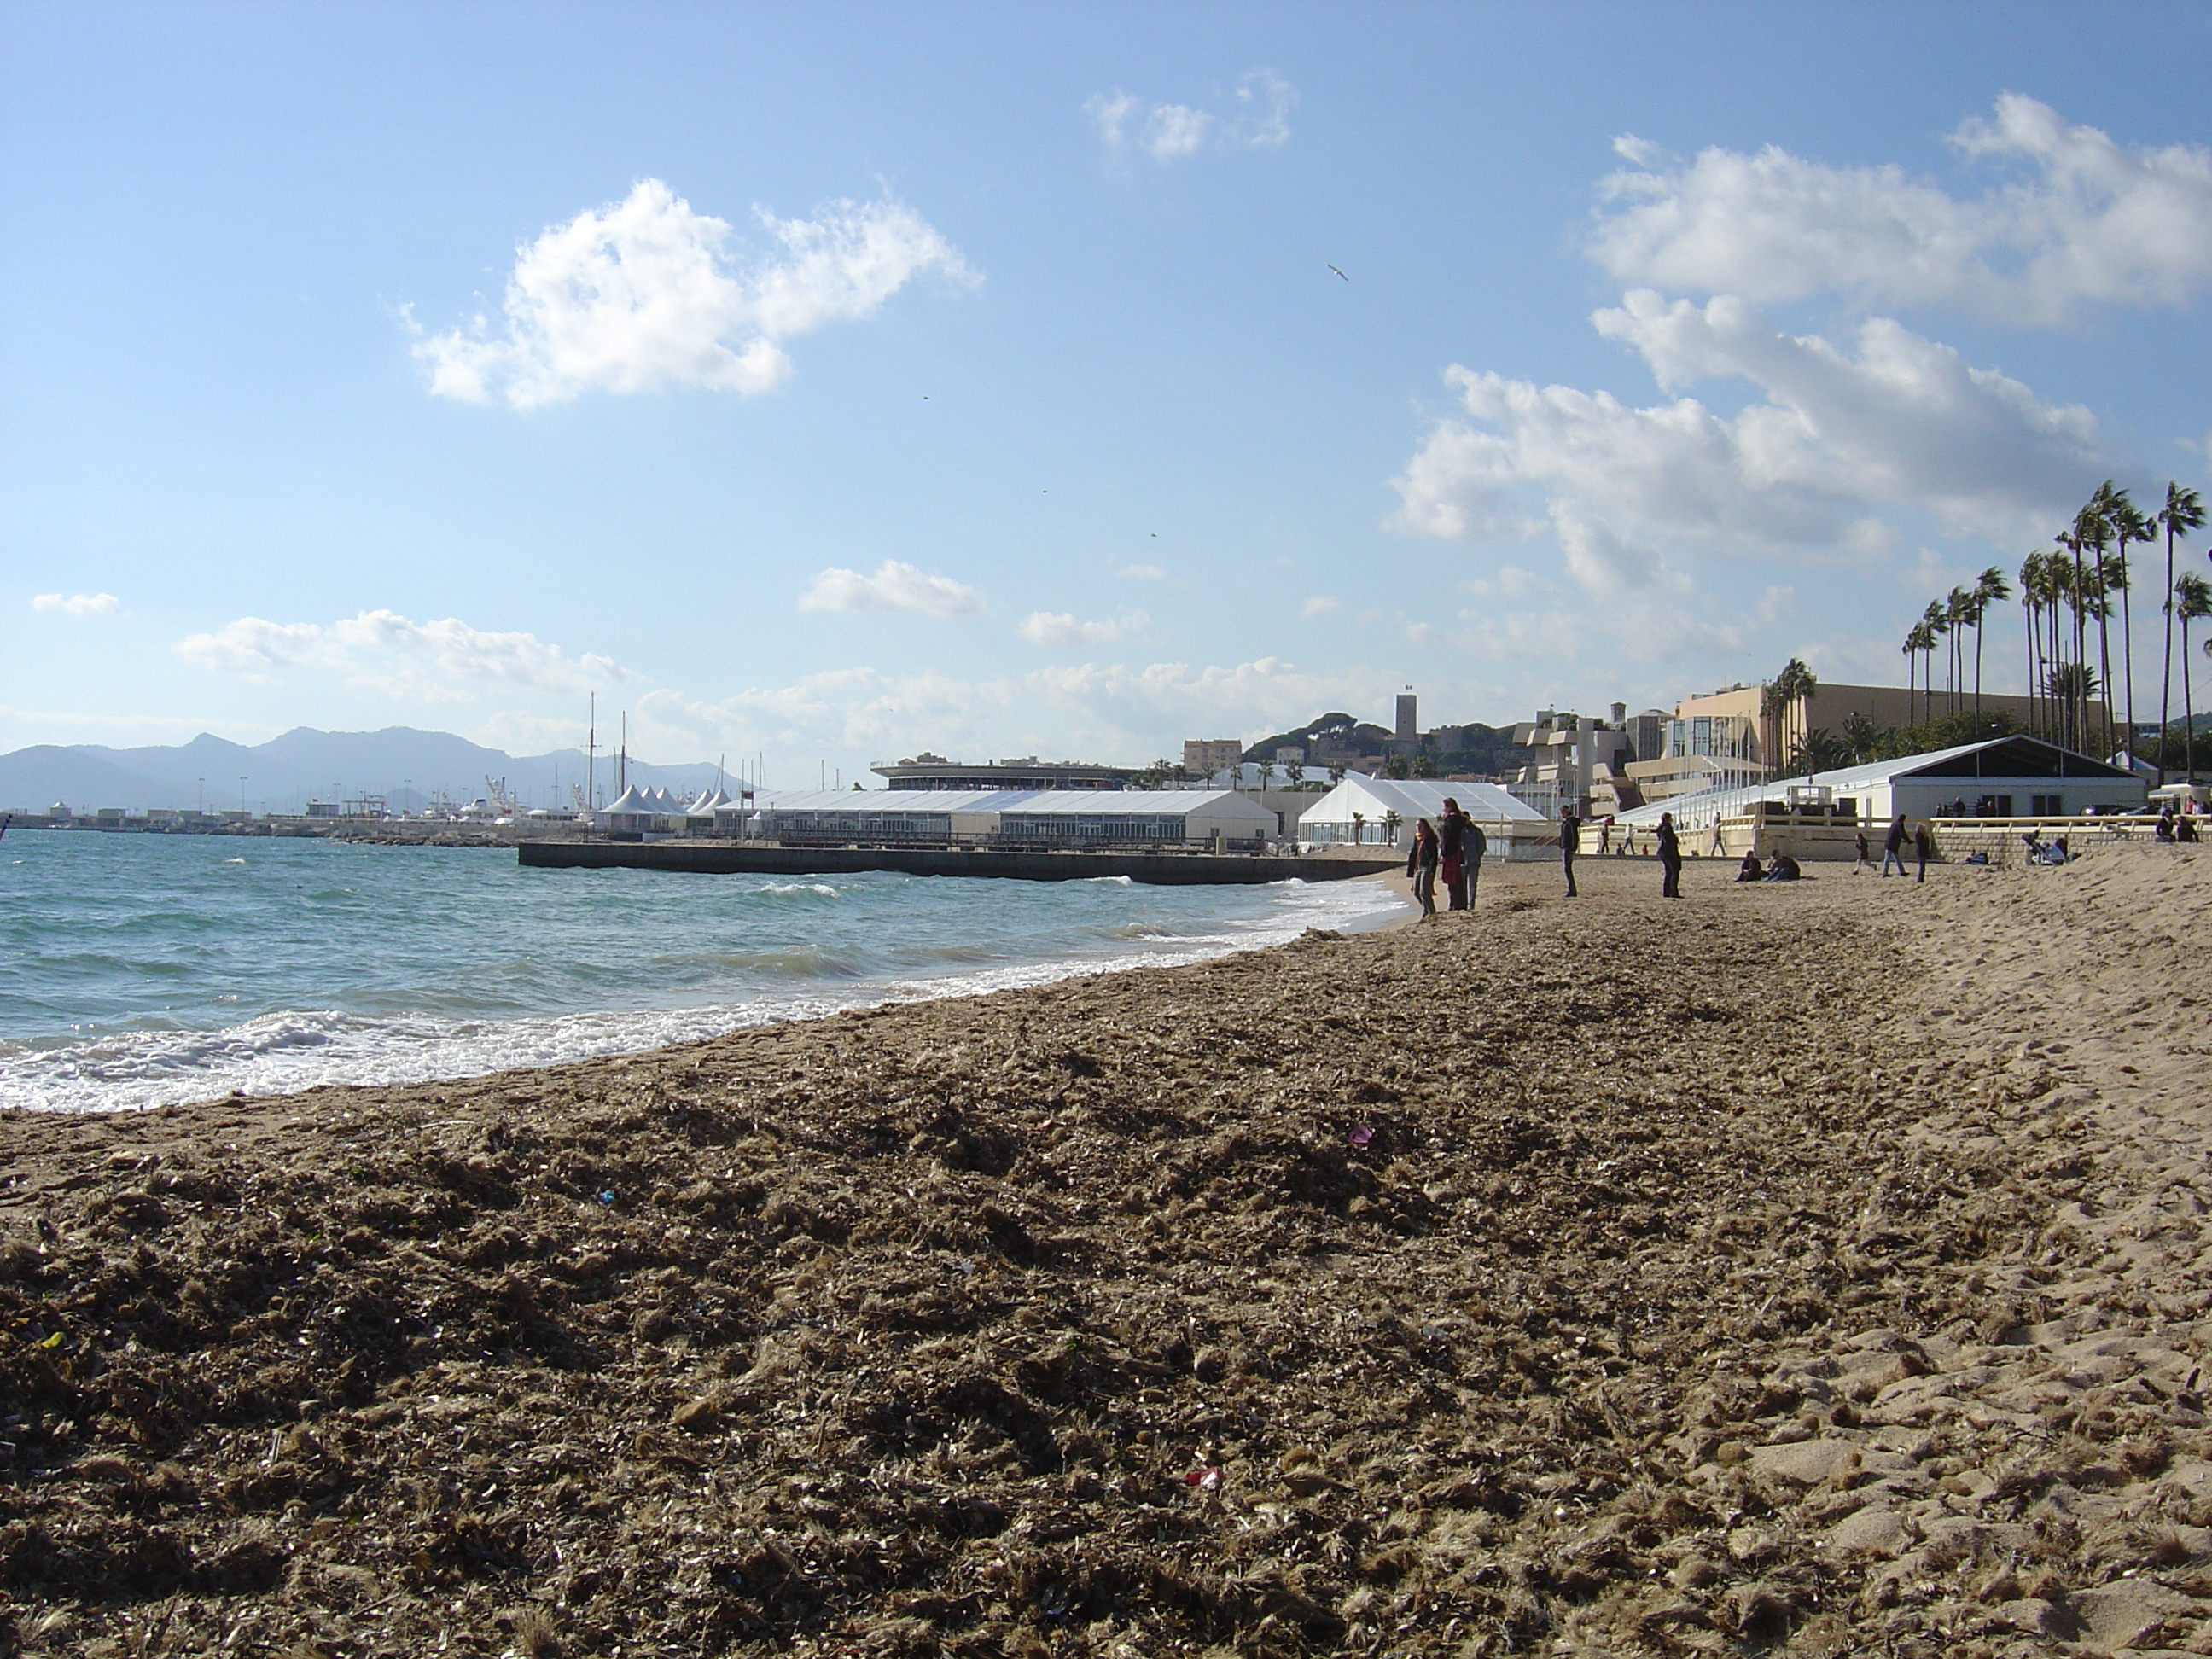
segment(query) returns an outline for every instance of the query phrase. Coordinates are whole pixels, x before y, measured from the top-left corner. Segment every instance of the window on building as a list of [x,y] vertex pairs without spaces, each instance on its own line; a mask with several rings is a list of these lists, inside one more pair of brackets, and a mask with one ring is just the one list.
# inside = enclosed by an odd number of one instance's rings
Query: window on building
[[2063,797],[2057,794],[2034,794],[2030,797],[2031,804],[2030,813],[2033,817],[2063,816]]

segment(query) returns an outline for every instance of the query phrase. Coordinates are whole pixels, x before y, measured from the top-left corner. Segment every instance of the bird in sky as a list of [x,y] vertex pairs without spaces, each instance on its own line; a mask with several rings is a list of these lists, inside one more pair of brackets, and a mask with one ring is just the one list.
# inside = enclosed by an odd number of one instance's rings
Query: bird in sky
[[1349,278],[1341,270],[1332,264],[1328,264],[1327,268],[1344,280],[1348,282]]

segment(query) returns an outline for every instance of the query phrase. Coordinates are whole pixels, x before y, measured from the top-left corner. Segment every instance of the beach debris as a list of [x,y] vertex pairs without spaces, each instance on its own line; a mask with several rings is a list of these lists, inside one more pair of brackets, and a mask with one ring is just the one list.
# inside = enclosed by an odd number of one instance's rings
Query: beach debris
[[1352,1126],[1347,1132],[1346,1139],[1352,1146],[1364,1149],[1373,1142],[1375,1132],[1371,1127],[1364,1123]]

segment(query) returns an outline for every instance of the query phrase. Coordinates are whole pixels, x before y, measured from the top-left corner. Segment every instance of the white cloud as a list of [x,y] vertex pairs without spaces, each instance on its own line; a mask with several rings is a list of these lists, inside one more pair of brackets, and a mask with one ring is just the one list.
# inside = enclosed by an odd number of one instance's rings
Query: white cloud
[[1085,646],[1109,643],[1142,632],[1150,626],[1150,618],[1143,611],[1123,611],[1116,618],[1082,621],[1067,613],[1033,612],[1017,627],[1020,635],[1032,643],[1047,647]]
[[1749,380],[1765,395],[1729,416],[1690,397],[1646,408],[1625,405],[1609,393],[1534,385],[1455,366],[1446,373],[1469,418],[1439,421],[1399,478],[1399,529],[1469,540],[1528,536],[1548,524],[1575,580],[1593,594],[1683,588],[1666,555],[1712,551],[1837,558],[1887,550],[1889,533],[1878,514],[1898,507],[1929,512],[1958,533],[2035,537],[2111,469],[2094,418],[2083,408],[2040,404],[2027,387],[1879,317],[1861,325],[1850,353],[1818,337],[1786,335],[1743,301],[1724,295],[1701,307],[1639,290],[1593,319],[1601,333],[1634,347],[1664,386],[1715,378]]
[[1337,614],[1341,609],[1340,602],[1333,596],[1313,596],[1305,599],[1301,608],[1301,613],[1304,617],[1310,619]]
[[1120,565],[1114,568],[1114,574],[1120,579],[1128,580],[1166,581],[1169,573],[1161,564],[1146,562]]
[[119,599],[109,593],[66,595],[57,592],[35,595],[31,601],[33,609],[40,613],[58,613],[79,617],[104,617],[118,614],[121,608]]
[[2179,304],[2212,281],[2212,151],[2197,145],[2124,147],[2094,127],[2069,125],[2033,98],[2004,94],[1989,118],[1966,121],[1951,140],[1967,161],[2004,164],[2011,179],[1965,199],[1891,166],[1837,168],[1770,146],[1754,154],[1708,148],[1690,162],[1671,161],[1646,141],[1625,137],[1614,146],[1633,167],[1607,179],[1590,249],[1597,261],[1620,281],[1697,294],[1733,293],[1759,302],[1782,302],[1832,292],[1882,305],[1955,304],[1983,315],[2040,324],[2064,319],[2086,302],[2143,306]]
[[910,208],[895,200],[831,203],[813,219],[780,220],[757,209],[757,218],[780,246],[774,256],[746,264],[732,253],[730,224],[696,211],[658,179],[640,181],[623,202],[582,213],[520,248],[496,326],[485,319],[417,342],[414,354],[430,367],[432,393],[479,404],[499,398],[518,410],[569,399],[588,390],[630,392],[692,386],[756,395],[779,386],[793,371],[781,343],[838,320],[868,317],[912,277],[933,269],[956,281],[975,280],[955,249]]
[[835,566],[820,571],[798,601],[799,609],[817,611],[909,612],[940,617],[976,613],[983,609],[983,600],[975,589],[945,576],[927,574],[910,563],[887,558],[872,576]]
[[328,624],[280,623],[250,617],[176,642],[173,650],[198,666],[264,681],[286,670],[342,673],[352,684],[421,702],[463,702],[490,689],[576,693],[638,677],[609,658],[590,653],[575,658],[526,632],[489,632],[453,618],[418,623],[387,610],[374,610]]
[[1289,113],[1298,98],[1295,88],[1273,70],[1261,67],[1243,75],[1227,100],[1212,111],[1182,104],[1153,102],[1121,90],[1093,96],[1085,105],[1102,140],[1113,153],[1139,152],[1159,161],[1180,160],[1208,149],[1268,150],[1279,148],[1290,139]]

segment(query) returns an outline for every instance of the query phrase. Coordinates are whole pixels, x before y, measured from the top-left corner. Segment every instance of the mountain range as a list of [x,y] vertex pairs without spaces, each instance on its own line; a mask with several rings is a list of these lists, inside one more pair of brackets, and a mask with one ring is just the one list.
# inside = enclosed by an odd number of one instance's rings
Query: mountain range
[[[335,801],[381,794],[393,810],[420,811],[441,793],[460,804],[486,794],[486,779],[502,780],[523,808],[574,805],[570,787],[586,780],[586,754],[574,749],[520,757],[443,732],[396,726],[372,732],[330,732],[301,726],[258,745],[243,745],[204,733],[185,744],[119,749],[97,745],[34,745],[0,756],[0,810],[41,813],[57,801],[83,813],[106,807],[237,809],[295,812],[311,798]],[[714,787],[720,774],[714,764],[653,765],[633,760],[627,766],[629,782],[687,793]],[[615,793],[617,761],[603,750],[595,766],[599,797],[603,803]]]

